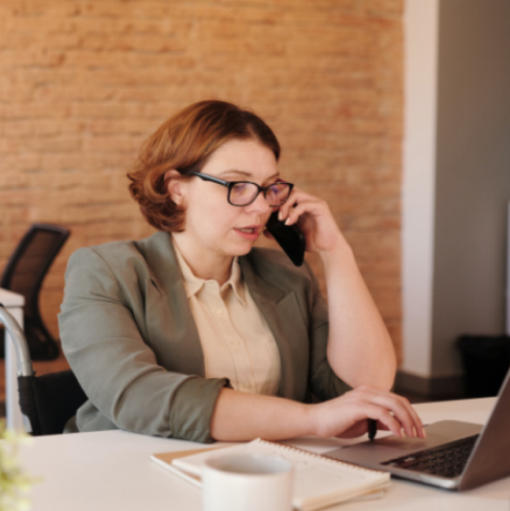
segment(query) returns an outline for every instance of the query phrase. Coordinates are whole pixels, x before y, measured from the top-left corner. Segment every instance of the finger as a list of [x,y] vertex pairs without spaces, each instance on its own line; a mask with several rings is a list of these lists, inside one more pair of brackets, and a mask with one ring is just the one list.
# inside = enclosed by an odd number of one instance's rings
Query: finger
[[400,422],[390,412],[387,408],[371,404],[366,404],[361,410],[366,417],[372,419],[377,420],[381,427],[377,429],[383,429],[391,431],[394,435],[400,438],[404,437],[402,426]]
[[283,222],[288,216],[290,210],[297,202],[296,196],[297,194],[296,189],[293,189],[291,193],[285,203],[279,207],[278,219]]
[[309,200],[308,201],[298,202],[289,212],[287,218],[286,216],[285,225],[292,225],[296,223],[302,215],[307,213],[311,214],[315,216],[322,214],[320,201],[316,200],[315,201]]
[[426,438],[426,435],[423,423],[421,419],[415,410],[407,399],[400,396],[399,397],[404,400],[407,405],[409,409],[415,425],[417,433],[418,433],[418,437],[422,438]]
[[338,399],[338,404],[347,405],[353,415],[347,420],[352,423],[346,428],[349,429],[356,423],[360,421],[364,421],[365,433],[368,425],[367,419],[372,419],[378,421],[378,428],[389,430],[399,437],[403,437],[403,430],[402,425],[388,406],[388,399],[384,400],[392,394],[369,387],[354,389]]
[[397,407],[393,410],[399,420],[401,421],[405,428],[406,433],[410,436],[415,437],[425,438],[425,433],[422,422],[418,415],[407,399],[392,393],[392,397],[396,399]]
[[408,400],[391,392],[387,392],[371,387],[363,386],[354,390],[352,396],[388,409],[402,425],[407,435],[414,437],[420,436],[423,428],[421,421],[415,411],[410,405]]
[[279,214],[278,218],[282,221],[288,218],[290,211],[297,206],[297,204],[311,200],[319,200],[313,196],[303,192],[295,187],[289,196],[287,200],[279,209]]
[[385,408],[391,412],[404,429],[405,433],[410,437],[419,437],[424,438],[424,432],[422,423],[419,417],[406,399],[393,393],[388,393],[374,389],[370,389],[371,396],[370,399],[371,402]]
[[407,399],[400,396],[398,396],[404,403],[407,409],[411,416],[413,423],[414,430],[417,437],[421,438],[425,438],[426,436],[423,423],[418,415]]

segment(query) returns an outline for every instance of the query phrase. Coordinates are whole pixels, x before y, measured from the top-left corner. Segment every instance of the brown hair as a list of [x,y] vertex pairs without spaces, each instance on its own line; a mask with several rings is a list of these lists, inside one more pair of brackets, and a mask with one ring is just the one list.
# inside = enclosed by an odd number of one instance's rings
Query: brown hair
[[280,145],[275,135],[266,123],[253,113],[226,102],[210,100],[192,104],[163,123],[154,134],[145,141],[141,148],[137,162],[128,177],[131,181],[129,188],[132,196],[138,202],[141,212],[150,224],[160,230],[169,232],[182,231],[184,220],[184,210],[173,202],[168,195],[165,176],[168,171],[175,169],[183,176],[187,176],[193,171],[200,171],[211,154],[224,143],[232,139],[255,139],[272,151],[277,161],[280,156]]

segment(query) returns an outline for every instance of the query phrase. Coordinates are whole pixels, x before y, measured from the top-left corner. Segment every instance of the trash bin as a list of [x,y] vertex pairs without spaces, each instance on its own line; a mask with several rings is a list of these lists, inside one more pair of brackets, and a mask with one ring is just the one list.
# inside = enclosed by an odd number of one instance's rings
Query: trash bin
[[510,337],[505,335],[497,336],[484,336],[464,335],[459,338],[457,342],[457,346],[461,353],[464,368],[466,393],[469,398],[487,397],[496,396],[510,367]]

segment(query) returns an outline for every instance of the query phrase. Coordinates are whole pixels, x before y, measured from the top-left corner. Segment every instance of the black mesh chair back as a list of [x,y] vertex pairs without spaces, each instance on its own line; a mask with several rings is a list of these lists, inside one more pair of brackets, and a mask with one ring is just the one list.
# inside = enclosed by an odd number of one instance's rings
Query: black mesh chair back
[[44,324],[39,311],[39,295],[43,280],[55,258],[71,233],[68,229],[58,226],[46,224],[33,224],[23,238],[10,258],[0,280],[0,287],[25,296],[24,317],[25,334],[29,345],[30,355],[33,360],[50,360],[58,357],[59,351],[57,343]]
[[66,422],[75,415],[78,408],[87,400],[86,396],[73,372],[69,370],[36,377],[31,362],[26,338],[23,331],[17,322],[7,309],[0,304],[0,324],[5,325],[14,345],[16,356],[18,378],[19,400],[21,411],[29,419],[32,435],[36,436],[62,433]]
[[68,420],[76,414],[77,410],[87,399],[72,370],[50,373],[39,377],[33,376],[18,376],[19,400],[21,411],[30,420],[31,434],[35,436],[57,434],[63,433],[64,427]]

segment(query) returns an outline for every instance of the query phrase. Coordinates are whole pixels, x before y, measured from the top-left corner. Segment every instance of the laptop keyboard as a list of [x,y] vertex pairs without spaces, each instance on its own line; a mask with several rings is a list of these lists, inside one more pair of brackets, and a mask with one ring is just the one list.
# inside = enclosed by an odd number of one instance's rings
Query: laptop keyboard
[[462,472],[477,439],[478,435],[456,441],[437,447],[413,453],[409,455],[383,462],[382,465],[411,470],[449,478],[453,478],[459,476]]

